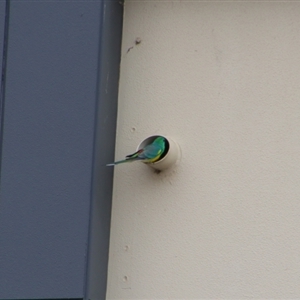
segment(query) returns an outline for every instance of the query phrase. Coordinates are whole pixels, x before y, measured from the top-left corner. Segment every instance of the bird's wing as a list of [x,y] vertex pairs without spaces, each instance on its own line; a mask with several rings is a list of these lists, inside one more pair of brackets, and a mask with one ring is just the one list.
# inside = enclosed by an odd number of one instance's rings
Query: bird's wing
[[162,148],[160,146],[152,144],[150,144],[144,148],[144,150],[141,154],[142,157],[143,155],[143,158],[148,159],[156,158],[158,155],[162,154]]
[[126,156],[126,159],[129,159],[138,158],[140,154],[144,151],[143,149],[139,149],[139,150],[132,154]]

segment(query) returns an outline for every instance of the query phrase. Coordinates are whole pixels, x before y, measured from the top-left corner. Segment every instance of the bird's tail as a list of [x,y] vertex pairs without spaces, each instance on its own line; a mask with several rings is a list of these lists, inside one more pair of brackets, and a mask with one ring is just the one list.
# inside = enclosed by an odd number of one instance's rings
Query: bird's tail
[[128,159],[123,159],[125,160],[115,161],[117,162],[107,164],[106,166],[113,166],[123,163],[128,162]]
[[108,164],[105,166],[113,166],[124,163],[129,162],[138,161],[136,160],[141,160],[141,158],[136,157],[134,158],[127,158],[123,160],[117,161],[113,163]]
[[141,149],[136,152],[130,155],[127,155],[125,159],[123,160],[117,161],[113,163],[108,164],[105,166],[114,166],[122,163],[135,161],[144,159],[138,156],[138,155],[144,151]]

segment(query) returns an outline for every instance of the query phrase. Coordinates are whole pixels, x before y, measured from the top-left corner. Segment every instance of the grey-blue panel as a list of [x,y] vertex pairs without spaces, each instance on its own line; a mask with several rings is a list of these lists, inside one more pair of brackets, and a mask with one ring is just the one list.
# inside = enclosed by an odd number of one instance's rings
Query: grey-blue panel
[[0,68],[2,68],[2,59],[4,38],[4,28],[5,18],[6,6],[6,2],[2,0],[0,2]]
[[[0,75],[1,73],[0,78],[1,78],[0,83],[0,142],[2,139],[2,126],[4,106],[4,89],[5,85],[4,83],[5,71],[4,73],[5,67],[5,62],[4,58],[6,58],[7,46],[6,48],[7,42],[7,30],[5,30],[6,26],[8,29],[8,20],[6,17],[6,9],[8,6],[6,7],[6,1],[1,0],[3,1],[0,1]],[[1,156],[1,146],[0,148],[0,158]],[[1,167],[1,159],[0,161],[0,169]]]
[[5,14],[6,4],[4,0],[0,1],[0,66],[1,68],[2,60],[3,47],[4,37],[4,32]]
[[11,1],[4,122],[4,133],[2,143],[1,194],[0,203],[0,299],[83,298],[85,291],[88,233],[93,158],[95,111],[97,96],[97,78],[99,39],[101,20],[101,1]]

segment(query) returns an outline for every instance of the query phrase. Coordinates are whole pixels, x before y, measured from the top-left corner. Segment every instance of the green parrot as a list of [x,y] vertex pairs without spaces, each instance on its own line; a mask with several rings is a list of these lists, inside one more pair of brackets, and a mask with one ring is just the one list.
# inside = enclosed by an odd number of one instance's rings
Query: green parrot
[[166,146],[166,142],[167,142],[165,138],[161,136],[159,136],[150,144],[141,149],[134,153],[126,156],[127,157],[123,160],[117,161],[113,163],[108,164],[105,166],[114,166],[122,163],[136,161],[142,161],[148,163],[153,163],[157,161],[161,158],[161,156],[165,154]]

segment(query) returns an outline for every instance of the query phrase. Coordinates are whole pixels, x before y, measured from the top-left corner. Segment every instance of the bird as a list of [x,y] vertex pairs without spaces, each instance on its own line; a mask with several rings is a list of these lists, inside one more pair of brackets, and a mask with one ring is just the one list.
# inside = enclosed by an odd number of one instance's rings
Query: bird
[[142,161],[146,163],[153,163],[159,160],[164,154],[166,150],[166,143],[167,141],[165,137],[159,136],[150,144],[145,146],[144,148],[140,149],[134,153],[126,156],[127,157],[123,160],[118,161],[105,165],[108,166],[113,166],[124,163],[129,162],[138,161]]

